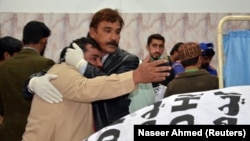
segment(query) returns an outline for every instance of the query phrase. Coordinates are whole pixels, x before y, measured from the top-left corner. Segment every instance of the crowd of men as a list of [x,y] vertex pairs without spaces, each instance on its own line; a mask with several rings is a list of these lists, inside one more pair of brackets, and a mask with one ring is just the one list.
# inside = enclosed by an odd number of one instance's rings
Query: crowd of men
[[[124,22],[118,11],[109,8],[105,8],[96,12],[93,16],[89,26],[89,31],[85,37],[80,37],[73,41],[61,51],[59,64],[52,60],[42,56],[47,46],[47,41],[51,34],[51,31],[45,23],[38,21],[30,21],[24,27],[22,41],[16,39],[11,37],[4,37],[0,39],[0,53],[1,57],[0,74],[0,116],[1,114],[0,137],[0,141],[37,141],[41,140],[52,141],[63,140],[76,141],[81,140],[101,129],[116,122],[122,117],[131,113],[130,108],[130,103],[135,103],[146,100],[142,93],[139,101],[130,97],[131,92],[134,95],[139,94],[135,89],[143,89],[143,87],[137,87],[143,84],[149,84],[148,91],[152,92],[152,90],[163,85],[168,88],[164,93],[165,97],[175,94],[182,93],[214,89],[218,89],[218,81],[216,69],[213,68],[210,63],[214,55],[213,47],[213,43],[181,42],[176,44],[171,51],[169,55],[164,55],[165,49],[165,38],[160,34],[155,34],[149,35],[146,48],[150,54],[141,61],[138,56],[120,48],[119,43]],[[141,106],[147,106],[153,102],[148,102]],[[154,102],[154,95],[151,100],[149,100]],[[192,84],[188,83],[192,80]]]

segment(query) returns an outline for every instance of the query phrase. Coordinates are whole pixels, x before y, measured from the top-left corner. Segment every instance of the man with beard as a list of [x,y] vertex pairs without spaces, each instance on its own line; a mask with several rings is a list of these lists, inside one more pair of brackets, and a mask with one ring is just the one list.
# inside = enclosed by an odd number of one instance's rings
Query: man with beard
[[210,64],[212,59],[215,54],[215,53],[213,49],[214,47],[213,43],[200,43],[200,47],[202,52],[201,59],[201,69],[205,69],[206,70],[211,74],[215,76],[217,76],[217,70]]
[[[160,34],[151,34],[148,38],[146,47],[148,51],[151,58],[151,61],[153,61],[161,59],[167,59],[168,61],[168,63],[162,65],[167,65],[171,66],[172,64],[171,60],[169,56],[163,56],[163,53],[165,49],[165,38]],[[152,84],[154,88],[159,86],[161,84],[165,86],[174,78],[175,74],[173,68],[170,72],[170,76],[166,77],[167,78],[163,81],[159,82],[153,82]]]
[[[84,75],[88,78],[93,78],[97,76],[109,75],[114,74],[118,74],[129,71],[134,70],[138,67],[139,63],[139,58],[135,55],[128,52],[124,50],[119,47],[120,35],[122,29],[124,25],[124,21],[118,12],[119,11],[108,8],[104,8],[96,12],[93,16],[89,26],[89,30],[88,37],[97,42],[100,47],[101,47],[103,67],[100,69],[92,65],[88,64]],[[97,101],[92,103],[93,107],[94,124],[96,130],[98,130],[113,123],[113,122],[126,115],[129,114],[129,103],[130,105],[129,92],[128,94],[111,99]],[[70,61],[76,63],[80,60],[76,61]],[[66,62],[70,62],[67,59]]]
[[30,110],[31,100],[24,100],[22,93],[22,89],[24,85],[26,80],[31,74],[39,72],[50,67],[56,63],[53,60],[45,58],[42,56],[46,47],[48,38],[51,33],[50,29],[43,23],[38,21],[29,21],[25,26],[23,30],[23,37],[22,41],[24,46],[22,50],[18,54],[2,63],[0,67],[0,95],[1,99],[0,103],[2,103],[0,109],[2,109],[0,114],[4,116],[2,124],[0,127],[0,141],[20,141],[22,138],[22,134],[24,133],[28,115]]
[[[65,60],[65,62],[74,66],[81,72],[84,72],[83,75],[88,78],[93,78],[97,76],[109,75],[114,74],[118,74],[134,70],[139,66],[139,58],[135,55],[128,52],[122,49],[118,46],[120,39],[120,34],[122,29],[124,25],[124,21],[118,12],[119,11],[108,8],[104,8],[96,12],[93,16],[90,23],[88,37],[94,41],[97,42],[101,49],[103,66],[101,69],[93,66],[82,59],[83,60],[78,60],[74,57]],[[98,130],[104,127],[113,123],[113,122],[126,115],[129,114],[129,106],[130,104],[129,93],[127,94],[116,98],[105,100],[97,101],[93,103],[94,128]],[[56,103],[61,101],[60,94],[56,93],[59,91],[52,88],[51,84],[45,84],[44,81],[42,83],[42,79],[36,78],[36,83],[29,83],[29,88],[33,88],[37,95],[51,102],[56,102]],[[44,91],[48,91],[48,86],[53,92],[49,94]],[[50,96],[44,96],[48,94]]]
[[[70,43],[70,46],[63,49],[60,56],[61,63],[53,66],[43,77],[49,74],[57,75],[58,77],[51,82],[61,93],[63,96],[63,101],[59,104],[51,104],[46,102],[37,95],[34,95],[32,102],[31,110],[28,119],[28,121],[25,132],[23,136],[23,141],[79,141],[94,133],[93,126],[92,102],[94,101],[113,98],[131,92],[136,87],[138,83],[152,82],[152,79],[160,80],[156,77],[160,75],[161,81],[167,74],[160,74],[159,71],[155,70],[155,66],[164,62],[164,59],[154,65],[147,63],[148,57],[145,60],[136,70],[118,74],[113,74],[109,76],[100,76],[90,79],[85,77],[73,66],[69,65],[64,62],[67,57],[73,58],[71,57],[79,58],[79,60],[83,59],[94,66],[101,67],[102,65],[100,48],[92,40],[82,37]],[[70,129],[66,133],[64,129]],[[81,54],[77,53],[81,51]],[[66,57],[65,54],[69,54]],[[74,50],[73,52],[69,50]]]
[[201,50],[199,44],[195,42],[188,42],[181,45],[178,50],[179,58],[182,64],[185,69],[185,72],[181,73],[178,75],[168,84],[165,96],[166,97],[176,94],[194,92],[205,91],[209,90],[218,89],[219,87],[218,83],[218,79],[217,77],[212,75],[204,69],[200,69],[201,63]]

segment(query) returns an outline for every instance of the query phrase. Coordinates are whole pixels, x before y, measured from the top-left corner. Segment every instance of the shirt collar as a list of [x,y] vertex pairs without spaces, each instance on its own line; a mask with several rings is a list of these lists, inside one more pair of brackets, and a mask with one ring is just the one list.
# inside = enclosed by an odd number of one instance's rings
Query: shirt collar
[[34,50],[38,53],[40,54],[35,48],[29,47],[24,46],[24,49],[30,49]]
[[103,56],[102,59],[102,63],[104,63],[108,57],[110,55],[108,54],[107,54]]

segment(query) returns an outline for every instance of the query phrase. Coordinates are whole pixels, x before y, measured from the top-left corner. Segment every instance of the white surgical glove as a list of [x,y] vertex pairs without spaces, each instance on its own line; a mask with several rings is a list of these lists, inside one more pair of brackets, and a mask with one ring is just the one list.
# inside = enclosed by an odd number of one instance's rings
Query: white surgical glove
[[65,56],[65,62],[70,65],[74,66],[80,71],[81,66],[88,63],[87,62],[87,61],[84,60],[84,56],[83,51],[76,43],[73,43],[72,45],[74,49],[70,48],[67,49]]
[[28,87],[31,91],[35,92],[35,94],[44,100],[49,103],[58,103],[62,101],[62,94],[51,84],[50,80],[52,79],[56,79],[57,77],[57,75],[51,74],[46,74],[44,75],[39,77],[35,77],[31,78],[30,83],[29,81]]

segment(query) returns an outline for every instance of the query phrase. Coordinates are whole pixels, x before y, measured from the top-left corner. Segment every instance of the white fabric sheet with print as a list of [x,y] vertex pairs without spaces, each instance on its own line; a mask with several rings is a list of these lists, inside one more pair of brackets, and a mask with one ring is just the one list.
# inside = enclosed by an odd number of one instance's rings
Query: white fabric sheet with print
[[200,92],[188,93],[173,95],[151,105],[141,109],[133,113],[122,118],[115,123],[97,132],[89,137],[86,141],[101,141],[105,139],[109,140],[126,141],[134,141],[134,125],[204,125],[246,125],[250,125],[250,86],[236,86],[220,89]]

